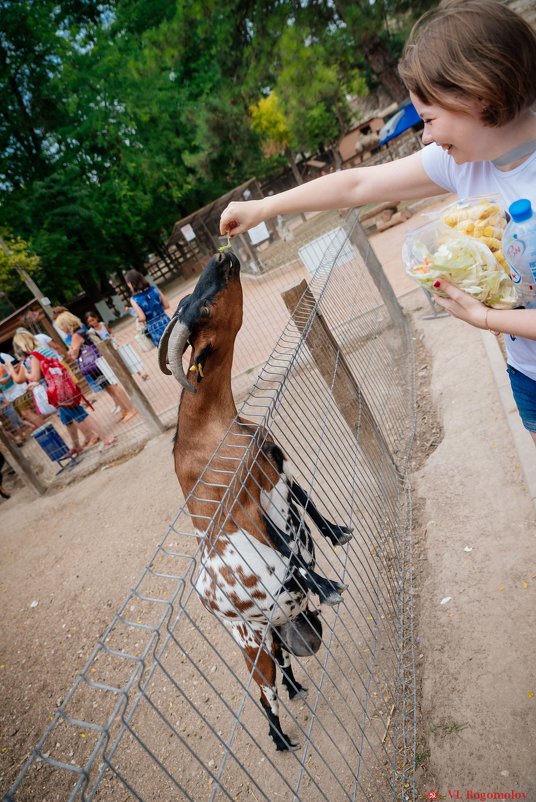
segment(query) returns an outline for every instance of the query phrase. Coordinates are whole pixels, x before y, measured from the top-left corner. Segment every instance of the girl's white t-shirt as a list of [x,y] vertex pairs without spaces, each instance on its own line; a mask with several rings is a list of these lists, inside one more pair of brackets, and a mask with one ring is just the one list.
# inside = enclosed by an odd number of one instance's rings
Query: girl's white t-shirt
[[[532,206],[536,211],[536,153],[532,154],[524,163],[509,171],[501,171],[490,162],[475,162],[458,165],[451,156],[439,146],[433,143],[424,148],[421,152],[423,166],[429,178],[440,187],[457,194],[460,199],[476,196],[494,194],[506,210],[512,202],[521,198],[531,199]],[[504,334],[504,339],[510,365],[536,381],[536,341]]]

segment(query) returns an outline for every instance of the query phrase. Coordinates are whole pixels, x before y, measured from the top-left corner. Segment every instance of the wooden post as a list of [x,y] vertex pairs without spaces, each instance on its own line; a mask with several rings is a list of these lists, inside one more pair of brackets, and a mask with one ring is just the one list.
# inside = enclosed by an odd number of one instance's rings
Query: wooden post
[[352,432],[359,435],[361,444],[365,452],[380,463],[381,452],[385,452],[390,462],[394,465],[390,449],[358,384],[346,359],[323,317],[317,308],[311,322],[311,312],[316,308],[316,301],[305,279],[297,285],[282,293],[283,299],[300,333],[305,334],[305,341],[320,373],[332,391],[335,402]]
[[152,434],[158,435],[166,431],[165,427],[150,403],[135,381],[117,352],[110,340],[104,340],[97,346],[100,352],[110,365],[112,369],[125,389],[129,397],[138,411],[142,416]]
[[363,259],[368,271],[382,298],[394,324],[399,328],[405,329],[405,320],[403,311],[399,304],[395,294],[384,272],[382,265],[374,251],[359,220],[358,212],[353,212],[346,218],[345,228],[350,240],[355,246]]
[[255,253],[249,242],[248,242],[245,234],[239,234],[239,240],[247,255],[253,267],[253,273],[259,273],[262,271]]
[[19,449],[14,446],[6,435],[0,424],[0,443],[2,446],[2,451],[8,463],[27,485],[38,495],[42,495],[46,492],[47,488],[35,474],[30,463]]

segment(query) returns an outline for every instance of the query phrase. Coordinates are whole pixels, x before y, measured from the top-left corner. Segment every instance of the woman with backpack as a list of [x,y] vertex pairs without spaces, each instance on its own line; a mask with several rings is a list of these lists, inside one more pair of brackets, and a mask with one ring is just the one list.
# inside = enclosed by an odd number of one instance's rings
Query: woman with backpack
[[[102,448],[110,446],[115,442],[115,437],[109,438],[94,416],[90,417],[81,404],[82,397],[79,389],[64,366],[57,359],[46,355],[33,336],[28,333],[19,333],[13,339],[13,346],[16,356],[23,361],[17,368],[9,367],[15,383],[28,382],[30,387],[35,386],[40,383],[43,378],[46,382],[50,402],[56,402],[61,423],[66,427],[72,442],[71,454],[75,455],[81,451],[83,447],[88,447],[102,441]],[[50,398],[52,388],[61,399]],[[81,432],[85,440],[84,446],[80,445],[79,433]]]
[[125,422],[133,418],[137,413],[125,391],[120,385],[111,383],[106,377],[100,368],[98,362],[100,352],[84,327],[81,320],[70,312],[62,312],[56,319],[57,326],[66,334],[71,334],[71,339],[69,349],[69,353],[77,362],[83,376],[92,380],[97,385],[111,396],[115,405],[121,409],[121,422]]

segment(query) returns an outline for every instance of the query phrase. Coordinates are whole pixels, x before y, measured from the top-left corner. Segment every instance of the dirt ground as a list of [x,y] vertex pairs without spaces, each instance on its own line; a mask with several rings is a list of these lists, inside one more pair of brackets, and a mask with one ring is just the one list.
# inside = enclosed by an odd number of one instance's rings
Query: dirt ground
[[[7,625],[3,628],[0,670],[0,692],[4,701],[0,718],[0,791],[5,792],[13,781],[25,759],[48,724],[50,715],[61,703],[98,639],[135,583],[183,500],[171,464],[171,432],[151,440],[136,456],[88,476],[80,482],[38,498],[18,484],[11,500],[0,508],[2,559],[0,595]],[[441,439],[441,427],[430,401],[430,361],[421,339],[417,340],[417,359],[419,423],[413,455],[413,468],[419,467]]]

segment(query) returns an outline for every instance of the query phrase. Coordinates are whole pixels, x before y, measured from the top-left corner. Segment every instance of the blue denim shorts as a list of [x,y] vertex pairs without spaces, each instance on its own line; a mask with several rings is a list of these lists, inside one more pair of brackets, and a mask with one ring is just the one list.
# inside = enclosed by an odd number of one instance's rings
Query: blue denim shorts
[[80,422],[89,416],[82,406],[76,406],[74,407],[59,407],[58,411],[61,422],[64,425],[70,425],[73,421]]
[[536,381],[522,373],[510,365],[506,365],[509,376],[513,394],[520,415],[524,426],[528,430],[532,432],[536,432]]

